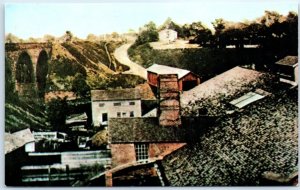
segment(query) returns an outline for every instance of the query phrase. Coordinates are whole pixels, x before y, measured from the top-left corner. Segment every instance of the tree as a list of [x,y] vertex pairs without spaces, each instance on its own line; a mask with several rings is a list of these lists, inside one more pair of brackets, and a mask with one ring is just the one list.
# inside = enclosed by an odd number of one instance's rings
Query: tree
[[5,58],[5,101],[8,102],[12,102],[16,103],[16,101],[18,98],[18,96],[15,90],[15,81],[13,77],[12,68],[13,61],[10,59],[6,57]]
[[48,43],[51,43],[55,41],[55,37],[51,35],[47,34],[43,36],[43,40]]
[[144,27],[140,29],[140,33],[137,38],[134,45],[136,46],[144,44],[150,42],[158,41],[158,34],[155,23],[152,21],[148,22],[150,23],[144,25]]
[[64,40],[67,42],[71,42],[73,38],[73,33],[72,35],[71,31],[66,31],[65,35],[64,36]]
[[92,34],[88,34],[87,38],[86,39],[87,41],[96,42],[98,38],[97,37],[96,35]]
[[217,19],[215,19],[215,20],[212,24],[215,30],[215,35],[214,33],[215,39],[215,43],[219,48],[224,47],[226,46],[224,36],[222,35],[225,28],[225,21],[221,18]]
[[90,92],[90,88],[85,79],[84,75],[80,74],[82,73],[77,73],[75,76],[75,77],[72,83],[72,91],[77,95],[75,96],[84,97],[88,97]]
[[217,19],[216,18],[214,22],[212,22],[212,24],[215,30],[215,35],[218,35],[222,33],[225,28],[225,21],[221,18]]
[[209,46],[207,45],[210,44],[213,38],[212,32],[208,29],[204,28],[206,29],[201,29],[197,31],[196,36],[192,41],[191,39],[191,42],[199,44],[203,47]]
[[20,39],[16,36],[11,33],[8,33],[5,37],[5,43],[20,43],[21,41],[21,39]]
[[68,110],[68,106],[67,102],[66,97],[62,99],[60,98],[56,99],[52,99],[47,105],[46,109],[48,122],[50,123],[54,131],[64,131],[65,121],[66,121],[66,117]]

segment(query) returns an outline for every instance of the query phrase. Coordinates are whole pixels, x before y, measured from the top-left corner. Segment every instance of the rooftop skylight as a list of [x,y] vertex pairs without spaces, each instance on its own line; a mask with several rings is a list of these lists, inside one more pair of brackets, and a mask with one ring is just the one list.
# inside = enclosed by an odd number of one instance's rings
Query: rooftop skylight
[[261,99],[265,97],[265,96],[262,95],[254,92],[250,92],[230,102],[230,104],[231,104],[239,108],[242,108],[247,105]]

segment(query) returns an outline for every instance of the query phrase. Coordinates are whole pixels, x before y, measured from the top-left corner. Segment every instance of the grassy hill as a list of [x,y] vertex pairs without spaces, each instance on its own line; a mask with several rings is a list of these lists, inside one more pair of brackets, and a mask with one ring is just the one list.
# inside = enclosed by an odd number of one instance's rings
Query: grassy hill
[[[52,54],[49,61],[47,82],[46,83],[46,92],[60,90],[64,90],[68,91],[72,90],[72,85],[76,74],[81,73],[83,77],[90,89],[126,88],[132,87],[145,82],[142,78],[132,75],[124,75],[120,72],[127,70],[127,66],[122,65],[115,60],[113,53],[116,48],[122,44],[119,42],[105,42],[75,41],[74,42],[62,43],[53,43],[52,50]],[[13,81],[11,68],[9,66],[11,60],[7,59],[5,60],[6,68],[5,84],[6,89],[5,116],[5,131],[10,132],[14,132],[22,129],[29,128],[36,130],[44,130],[51,129],[46,112],[46,105],[41,101],[32,99],[32,100],[20,98],[14,91],[15,81]]]
[[116,61],[113,55],[115,48],[121,45],[119,42],[114,42],[110,43],[106,42],[101,42],[97,43],[88,41],[77,41],[70,43],[54,43],[53,46],[52,55],[50,64],[47,91],[58,90],[71,90],[72,81],[74,80],[74,76],[78,73],[81,73],[86,79],[86,81],[91,88],[103,88],[99,84],[99,80],[109,80],[112,78],[120,78],[119,73],[128,69],[128,67],[122,65]]

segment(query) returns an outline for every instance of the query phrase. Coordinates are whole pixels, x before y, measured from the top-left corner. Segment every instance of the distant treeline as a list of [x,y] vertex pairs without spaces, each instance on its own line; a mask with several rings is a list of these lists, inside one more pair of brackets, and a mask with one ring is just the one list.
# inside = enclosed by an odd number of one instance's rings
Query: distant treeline
[[[214,27],[214,32],[206,27],[200,22],[194,22],[191,24],[187,24],[180,26],[174,22],[170,18],[162,25],[158,29],[152,21],[141,28],[137,39],[133,45],[129,50],[129,54],[132,60],[146,67],[150,66],[154,63],[178,67],[190,70],[200,75],[203,80],[206,80],[237,65],[255,66],[258,70],[268,70],[272,69],[273,63],[287,55],[297,55],[298,51],[298,17],[297,13],[291,12],[284,16],[272,11],[266,11],[263,16],[253,21],[235,22],[226,21],[223,19],[217,19],[212,23]],[[202,47],[201,49],[163,50],[155,50],[150,47],[149,42],[158,41],[158,31],[165,28],[168,28],[177,31],[178,37],[187,40],[191,43],[195,43]],[[248,45],[252,48],[244,48]]]

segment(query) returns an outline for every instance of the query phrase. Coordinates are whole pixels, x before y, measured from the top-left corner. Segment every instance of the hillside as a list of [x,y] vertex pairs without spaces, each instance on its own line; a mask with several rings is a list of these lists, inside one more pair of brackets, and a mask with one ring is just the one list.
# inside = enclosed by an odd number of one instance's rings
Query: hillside
[[[73,41],[75,42],[60,43],[56,42],[52,44],[52,53],[49,61],[47,82],[45,92],[58,91],[56,90],[69,91],[75,90],[73,87],[76,76],[80,73],[82,78],[89,87],[84,89],[88,89],[128,88],[134,87],[145,82],[142,78],[134,75],[124,75],[119,73],[128,70],[127,66],[122,65],[113,57],[113,51],[122,44],[119,42],[101,42],[97,43],[88,41]],[[15,81],[12,78],[12,72],[8,63],[12,60],[5,59],[6,69],[5,83],[6,85],[5,120],[5,131],[10,132],[14,132],[28,127],[35,130],[46,130],[51,129],[46,110],[47,105],[37,100],[32,99],[32,100],[21,98],[14,92]]]
[[99,85],[99,80],[109,80],[112,78],[122,78],[117,74],[128,69],[126,66],[122,65],[116,61],[113,55],[113,52],[115,48],[121,45],[120,43],[112,42],[114,43],[102,42],[97,43],[88,41],[73,41],[75,42],[61,43],[53,43],[52,55],[50,63],[47,91],[58,90],[71,90],[72,81],[73,81],[76,74],[80,73],[84,76],[87,83],[91,88],[102,88]]

